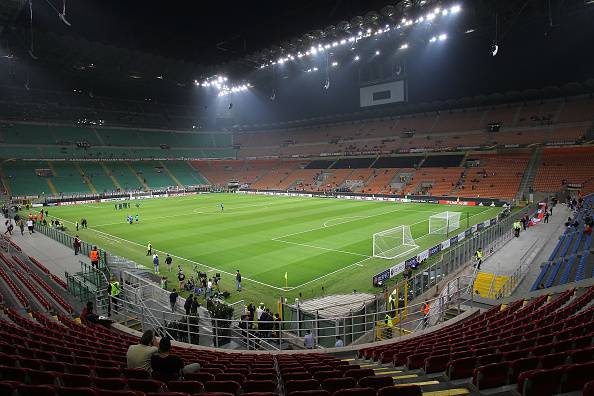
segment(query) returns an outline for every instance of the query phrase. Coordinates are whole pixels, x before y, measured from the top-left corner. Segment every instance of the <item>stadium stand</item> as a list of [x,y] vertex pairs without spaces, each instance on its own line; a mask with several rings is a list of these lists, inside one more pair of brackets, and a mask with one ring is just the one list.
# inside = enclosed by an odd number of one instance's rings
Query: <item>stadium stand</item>
[[[583,225],[586,209],[578,212],[573,220],[579,223],[578,228],[571,225],[567,226],[565,231],[559,239],[548,259],[542,266],[541,272],[533,284],[531,290],[536,290],[582,280],[594,276],[594,262],[590,254],[590,250],[592,245],[592,234],[587,235],[584,231]],[[594,196],[589,196],[584,199],[584,208],[594,203]]]
[[523,174],[531,155],[527,153],[515,153],[513,154],[482,154],[472,155],[467,158],[467,161],[478,160],[478,164],[476,168],[469,168],[466,175],[466,179],[461,196],[472,197],[499,197],[505,199],[512,199],[518,191]]
[[592,180],[594,173],[594,148],[590,147],[575,147],[563,148],[544,148],[540,165],[537,172],[534,184],[534,189],[538,191],[554,192],[559,190],[565,184],[582,184],[586,187],[583,190],[584,193],[594,192],[592,184],[587,184]]

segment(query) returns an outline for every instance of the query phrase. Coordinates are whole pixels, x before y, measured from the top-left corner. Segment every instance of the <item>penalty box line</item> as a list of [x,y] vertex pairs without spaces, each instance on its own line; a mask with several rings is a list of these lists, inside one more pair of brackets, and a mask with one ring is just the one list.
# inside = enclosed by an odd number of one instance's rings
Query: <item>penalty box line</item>
[[[376,258],[372,256],[368,256],[367,258],[361,260],[326,274],[296,286],[285,289],[289,292],[299,288],[303,287],[332,275],[338,273],[355,266],[363,267],[363,263],[371,259]],[[480,212],[468,217],[471,218],[480,215],[492,209],[492,208],[488,207]],[[410,226],[428,221],[428,219],[421,221],[408,225]],[[430,234],[426,234],[416,239],[415,240],[427,237]],[[411,250],[412,251],[420,248],[418,247]],[[436,213],[441,213],[440,211]]]
[[[234,277],[235,274],[213,267],[202,263],[169,253],[173,257],[187,262],[205,267],[212,271],[216,271]],[[144,247],[142,244],[109,234],[92,228],[88,228],[92,231],[110,238],[123,241],[133,245]],[[243,277],[241,278],[260,285],[272,288],[276,290],[283,291],[287,291],[287,288],[274,286],[248,277]],[[70,224],[74,224],[74,222],[53,216],[59,220]],[[167,252],[155,249],[154,248],[155,252],[159,252],[167,254]],[[147,268],[147,265],[139,264]]]

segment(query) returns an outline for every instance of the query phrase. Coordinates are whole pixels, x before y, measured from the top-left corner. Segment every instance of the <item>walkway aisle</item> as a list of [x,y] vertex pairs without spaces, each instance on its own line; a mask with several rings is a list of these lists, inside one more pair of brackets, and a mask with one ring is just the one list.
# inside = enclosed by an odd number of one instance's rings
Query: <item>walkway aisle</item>
[[547,260],[555,246],[560,235],[562,235],[565,229],[564,224],[571,212],[564,204],[560,204],[555,207],[552,215],[549,219],[549,224],[541,223],[524,231],[522,231],[519,238],[514,238],[506,245],[501,249],[486,259],[481,266],[481,271],[507,275],[513,273],[520,265],[519,260],[532,246],[536,242],[535,249],[543,248],[540,254],[534,259],[524,280],[518,287],[515,293],[521,293],[528,292],[532,284],[540,272],[540,265]]
[[24,253],[37,259],[47,267],[52,274],[56,275],[65,280],[65,272],[72,274],[81,271],[80,261],[83,261],[90,265],[90,261],[88,257],[80,254],[75,256],[73,249],[69,248],[39,232],[30,235],[26,229],[23,236],[20,235],[20,231],[16,226],[12,238],[13,242],[20,246]]

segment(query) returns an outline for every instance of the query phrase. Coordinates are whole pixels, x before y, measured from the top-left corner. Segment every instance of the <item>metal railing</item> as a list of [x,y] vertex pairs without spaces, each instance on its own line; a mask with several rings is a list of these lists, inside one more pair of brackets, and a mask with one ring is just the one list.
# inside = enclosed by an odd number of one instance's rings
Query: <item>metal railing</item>
[[[74,237],[70,236],[60,229],[47,226],[41,223],[35,223],[35,230],[51,238],[69,248],[74,250]],[[80,254],[88,257],[90,252],[95,245],[86,242],[81,240]],[[98,249],[100,261],[99,262],[99,268],[105,267],[107,263],[107,258],[106,253],[103,249]]]
[[523,280],[526,275],[529,271],[530,266],[534,260],[541,252],[545,245],[537,246],[540,239],[536,239],[520,259],[519,262],[519,267],[513,272],[502,286],[496,296],[497,299],[508,297],[514,292],[517,287]]
[[[347,336],[355,340],[374,333],[379,328],[385,330],[391,338],[422,328],[430,327],[443,321],[445,311],[454,306],[459,307],[472,298],[472,294],[466,294],[467,287],[470,277],[464,276],[449,282],[440,296],[429,300],[430,312],[429,316],[421,315],[421,304],[414,304],[393,310],[381,311],[370,314],[355,314],[344,317],[331,317],[312,319],[275,321],[223,319],[209,318],[210,326],[191,324],[191,318],[182,313],[153,308],[141,303],[145,292],[142,286],[137,288],[126,286],[122,290],[123,294],[116,298],[118,307],[117,314],[125,320],[136,319],[140,321],[142,331],[149,328],[160,329],[160,334],[168,334],[175,340],[198,340],[201,345],[220,347],[230,344],[229,348],[236,348],[266,350],[280,350],[304,348],[304,336],[311,332],[316,348],[329,343],[333,345],[337,338]],[[393,327],[386,326],[387,314],[391,318],[402,318]],[[345,329],[338,324],[357,323],[367,330],[361,332],[360,327],[347,325]],[[210,340],[210,344],[204,340]]]

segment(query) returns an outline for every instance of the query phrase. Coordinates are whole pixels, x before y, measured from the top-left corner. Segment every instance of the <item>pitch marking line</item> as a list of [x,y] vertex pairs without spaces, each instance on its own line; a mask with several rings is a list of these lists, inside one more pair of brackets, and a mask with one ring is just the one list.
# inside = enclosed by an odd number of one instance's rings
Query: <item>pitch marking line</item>
[[[372,258],[374,256],[371,256],[359,253],[328,248],[314,245],[300,243],[287,241],[283,240],[283,236],[271,239],[272,241],[290,244],[323,250],[332,251],[354,255],[368,258]],[[348,217],[356,220],[342,222],[338,224],[334,224],[329,226],[325,226],[319,227],[315,229],[304,231],[307,232],[319,230],[324,228],[328,228],[336,225],[348,223],[356,221],[365,218],[377,216],[378,215],[372,215],[368,216],[358,216]],[[429,220],[424,220],[411,224],[407,224],[411,226],[419,224]],[[407,251],[400,255],[406,254],[418,248],[418,247]],[[441,212],[419,211],[420,212],[425,212],[433,214],[439,213]],[[426,234],[416,239],[419,239],[426,236]],[[394,211],[385,212],[385,213],[390,213]],[[296,233],[292,235],[299,234],[300,233]],[[329,221],[333,219],[327,220]]]
[[[363,263],[375,257],[370,256],[365,256],[366,258],[316,278],[296,286],[287,288],[274,286],[257,280],[246,277],[244,279],[260,285],[269,287],[276,290],[289,292],[345,270],[354,266],[363,267]],[[216,271],[227,275],[234,276],[235,274],[222,270],[179,256],[169,253],[172,257],[191,263],[202,266],[209,269],[209,271]],[[144,247],[142,244],[116,236],[91,228],[88,229],[101,235],[107,239],[123,241],[137,246]],[[75,224],[74,222],[53,216],[58,220],[71,224]],[[481,214],[491,209],[490,207],[469,217],[470,218]],[[429,220],[424,220],[413,224],[421,223]],[[165,253],[167,252],[154,249],[158,252]],[[421,212],[433,213],[428,211],[418,211]],[[425,237],[429,234],[427,234],[416,239]],[[375,214],[369,217],[377,216]],[[287,242],[285,241],[276,241],[279,242]]]
[[[285,290],[289,292],[294,290],[308,285],[317,281],[355,266],[363,267],[363,263],[375,257],[369,257],[331,272],[314,279],[293,287],[287,289]],[[488,211],[492,209],[491,207],[487,207],[487,208],[473,215],[468,217],[469,218],[475,217]],[[416,239],[425,238],[430,234],[426,234]],[[418,224],[429,220],[428,219],[419,222],[413,224]],[[442,213],[441,212],[436,213]]]
[[275,240],[273,241],[278,242],[295,245],[324,250],[342,253],[359,256],[369,258],[367,257],[372,257],[364,254],[363,254],[340,250],[336,249],[328,248],[312,245],[294,242],[292,242],[281,240]]
[[[171,257],[172,257],[194,264],[202,266],[212,271],[216,271],[234,277],[236,274],[232,273],[212,267],[202,263],[169,253]],[[135,245],[142,247],[146,247],[144,245],[139,243],[106,233],[92,228],[88,228],[88,229],[104,236],[105,237],[111,238],[126,242],[130,244]],[[288,289],[283,287],[279,287],[275,286],[249,278],[244,276],[242,278],[252,282],[260,285],[269,287],[281,291],[287,291]],[[54,216],[54,218],[58,219],[63,222],[74,224],[72,221],[67,220]],[[156,252],[167,253],[167,252],[155,249],[153,250]],[[148,268],[146,265],[140,264],[144,266]]]
[[[399,209],[401,208],[387,211],[376,214],[365,216],[360,216],[353,220],[325,226],[317,227],[310,229],[293,233],[287,234],[280,236],[272,238],[274,240],[282,239],[289,236],[297,235],[326,228],[334,227],[335,226],[360,220],[380,216],[391,213],[403,211],[407,209]],[[418,210],[413,212],[419,212],[434,214],[440,213],[442,212],[424,211]],[[333,220],[332,218],[327,221]],[[408,212],[412,212],[412,210]]]
[[[183,213],[171,215],[145,218],[142,218],[143,222],[156,220],[167,219],[178,217],[183,217],[190,216],[193,214],[221,214],[225,215],[234,214],[238,213],[228,213],[233,212],[237,209],[240,209],[248,207],[258,206],[265,210],[270,206],[263,206],[260,204],[258,205],[248,205],[233,207],[226,212],[218,210],[206,211],[201,211],[202,207],[195,208],[189,213]],[[127,221],[120,221],[122,222],[106,223],[94,225],[93,224],[93,228],[109,226],[123,224],[127,224]],[[206,210],[212,206],[205,207],[203,208]]]

